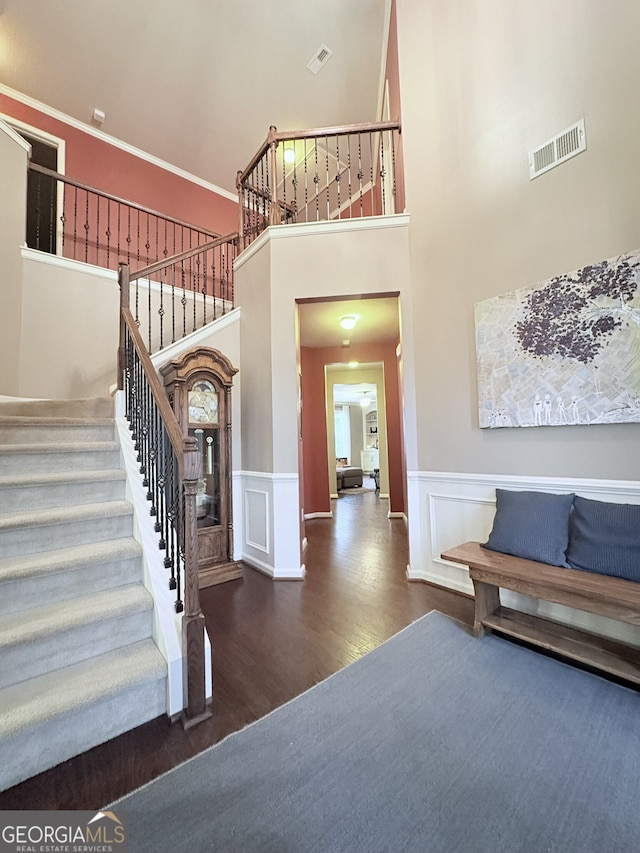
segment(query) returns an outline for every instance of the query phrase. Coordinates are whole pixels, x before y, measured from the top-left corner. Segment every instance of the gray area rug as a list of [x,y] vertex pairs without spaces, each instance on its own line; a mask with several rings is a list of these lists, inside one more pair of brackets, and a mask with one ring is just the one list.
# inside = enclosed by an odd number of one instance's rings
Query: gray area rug
[[476,640],[459,624],[433,611],[372,652],[277,710],[109,807],[127,820],[130,853],[250,853],[383,853],[634,853],[640,849],[640,694],[492,635]]

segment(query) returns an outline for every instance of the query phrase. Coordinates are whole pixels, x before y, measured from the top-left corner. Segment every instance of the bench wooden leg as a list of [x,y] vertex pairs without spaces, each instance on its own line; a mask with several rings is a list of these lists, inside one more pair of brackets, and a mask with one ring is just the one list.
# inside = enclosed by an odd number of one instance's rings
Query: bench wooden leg
[[475,597],[474,628],[474,635],[479,638],[486,632],[482,622],[485,617],[493,613],[500,605],[500,601],[499,588],[483,582],[473,579]]

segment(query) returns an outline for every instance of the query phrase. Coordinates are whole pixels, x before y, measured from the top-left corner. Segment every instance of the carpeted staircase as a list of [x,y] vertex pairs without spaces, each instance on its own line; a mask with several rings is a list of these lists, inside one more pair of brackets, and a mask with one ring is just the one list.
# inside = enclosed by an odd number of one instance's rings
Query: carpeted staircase
[[133,537],[133,509],[125,499],[125,477],[115,436],[112,400],[72,401],[0,401],[0,756],[0,791],[7,788],[142,723],[166,712],[166,665],[152,638],[153,601],[142,583],[141,549]]

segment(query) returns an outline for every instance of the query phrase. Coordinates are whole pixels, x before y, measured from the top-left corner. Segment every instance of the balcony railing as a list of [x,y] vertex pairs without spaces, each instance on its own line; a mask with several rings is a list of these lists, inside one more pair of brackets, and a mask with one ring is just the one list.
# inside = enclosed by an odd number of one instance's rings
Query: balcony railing
[[161,213],[86,185],[61,174],[30,162],[28,179],[27,244],[30,248],[109,269],[117,270],[120,263],[124,262],[136,268],[149,265],[218,238],[219,234]]
[[234,308],[234,290],[233,263],[237,254],[238,241],[236,233],[211,240],[198,246],[141,268],[131,271],[128,264],[121,262],[119,273],[122,287],[129,287],[132,314],[149,353],[155,353],[226,314]]
[[270,225],[365,217],[396,213],[396,182],[397,156],[401,126],[398,122],[380,122],[303,131],[278,132],[273,125],[265,141],[244,171],[238,172],[236,182],[239,198],[239,219],[240,251]]

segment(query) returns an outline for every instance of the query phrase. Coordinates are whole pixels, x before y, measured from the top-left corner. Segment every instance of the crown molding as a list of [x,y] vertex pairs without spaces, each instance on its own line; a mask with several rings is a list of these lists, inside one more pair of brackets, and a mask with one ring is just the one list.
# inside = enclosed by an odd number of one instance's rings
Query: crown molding
[[32,108],[50,117],[113,146],[149,163],[232,201],[238,202],[237,195],[186,171],[153,155],[110,135],[91,125],[80,121],[31,97],[0,83],[0,93],[24,105]]

